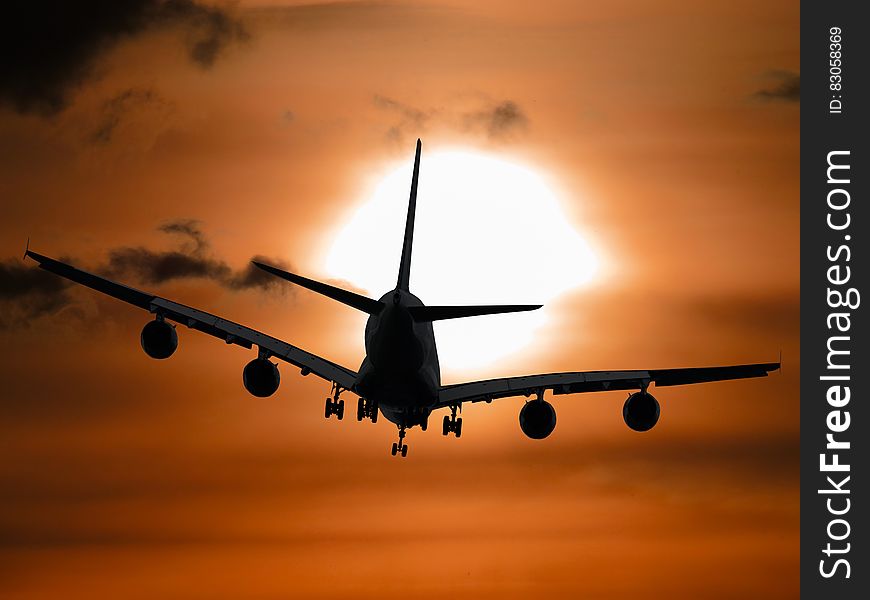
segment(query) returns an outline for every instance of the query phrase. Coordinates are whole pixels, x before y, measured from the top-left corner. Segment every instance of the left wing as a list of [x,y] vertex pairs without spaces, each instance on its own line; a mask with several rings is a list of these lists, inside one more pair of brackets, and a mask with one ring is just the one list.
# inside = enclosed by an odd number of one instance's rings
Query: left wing
[[217,316],[107,279],[37,253],[27,250],[25,255],[36,260],[43,269],[163,317],[223,340],[228,344],[235,344],[249,349],[254,346],[274,357],[299,367],[304,374],[312,373],[345,389],[352,390],[357,374],[351,370],[263,333]]
[[780,369],[780,363],[753,364],[713,367],[649,370],[570,372],[511,377],[443,386],[439,390],[438,407],[452,406],[464,402],[487,402],[504,397],[527,396],[550,389],[554,395],[602,391],[644,389],[651,383],[660,386],[669,386],[768,376],[768,372]]

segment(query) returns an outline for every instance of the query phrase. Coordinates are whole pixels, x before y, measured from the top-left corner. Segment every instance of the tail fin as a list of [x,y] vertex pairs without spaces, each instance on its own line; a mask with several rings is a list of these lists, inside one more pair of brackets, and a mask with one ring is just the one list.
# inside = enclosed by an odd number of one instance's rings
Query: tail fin
[[382,302],[336,287],[303,277],[256,261],[251,261],[255,266],[271,274],[284,279],[362,311],[371,314],[378,314],[384,307]]
[[409,291],[409,283],[414,227],[419,170],[421,151],[421,140],[417,139],[416,150],[408,208],[403,246],[397,284],[397,289],[405,291]]

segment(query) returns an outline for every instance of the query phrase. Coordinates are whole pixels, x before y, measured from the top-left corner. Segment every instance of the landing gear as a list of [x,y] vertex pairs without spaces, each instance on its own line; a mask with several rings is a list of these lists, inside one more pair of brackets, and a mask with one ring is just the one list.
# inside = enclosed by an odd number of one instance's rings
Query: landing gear
[[453,432],[456,438],[461,437],[462,427],[462,418],[457,418],[457,412],[458,406],[454,404],[451,408],[451,416],[445,416],[443,420],[442,435],[446,436],[451,432]]
[[342,420],[344,412],[344,400],[334,400],[331,398],[327,397],[325,407],[325,418],[330,418],[334,413],[338,420]]
[[329,418],[335,414],[338,420],[342,420],[344,413],[344,400],[339,399],[340,395],[344,390],[336,384],[333,384],[333,397],[327,397],[325,405],[325,418]]
[[393,442],[391,450],[391,454],[395,456],[400,453],[402,457],[407,457],[408,446],[404,443],[404,439],[406,435],[404,426],[401,426],[399,430],[399,438],[398,442]]
[[357,411],[357,420],[361,421],[365,418],[369,418],[374,423],[376,423],[378,419],[378,408],[377,403],[371,400],[359,397]]

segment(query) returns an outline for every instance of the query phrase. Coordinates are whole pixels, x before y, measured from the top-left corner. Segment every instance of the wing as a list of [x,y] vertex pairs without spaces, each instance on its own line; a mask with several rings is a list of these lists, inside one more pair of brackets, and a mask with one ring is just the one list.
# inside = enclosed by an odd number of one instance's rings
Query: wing
[[296,347],[283,341],[255,330],[211,314],[104,278],[28,250],[25,254],[38,262],[41,268],[73,281],[121,300],[145,310],[223,340],[227,343],[249,348],[256,346],[262,351],[302,369],[303,374],[312,373],[345,389],[353,389],[357,374],[353,371]]
[[444,386],[439,391],[438,407],[450,406],[464,402],[490,401],[504,397],[527,396],[550,389],[556,395],[601,391],[643,389],[652,382],[657,386],[670,386],[767,376],[769,372],[781,368],[779,363],[753,364],[713,367],[648,370],[570,372],[512,377],[480,381]]

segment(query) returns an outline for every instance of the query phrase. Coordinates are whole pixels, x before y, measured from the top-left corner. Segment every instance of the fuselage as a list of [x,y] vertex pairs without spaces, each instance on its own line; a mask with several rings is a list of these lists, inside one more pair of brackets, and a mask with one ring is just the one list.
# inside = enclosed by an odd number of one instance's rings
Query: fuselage
[[379,298],[386,306],[380,313],[371,315],[366,323],[365,336],[366,356],[359,370],[355,391],[364,397],[376,403],[382,414],[397,425],[410,427],[416,425],[426,427],[431,410],[437,400],[440,383],[440,369],[432,323],[428,321],[419,322],[414,320],[408,309],[413,306],[424,306],[420,299],[407,291],[396,289]]

